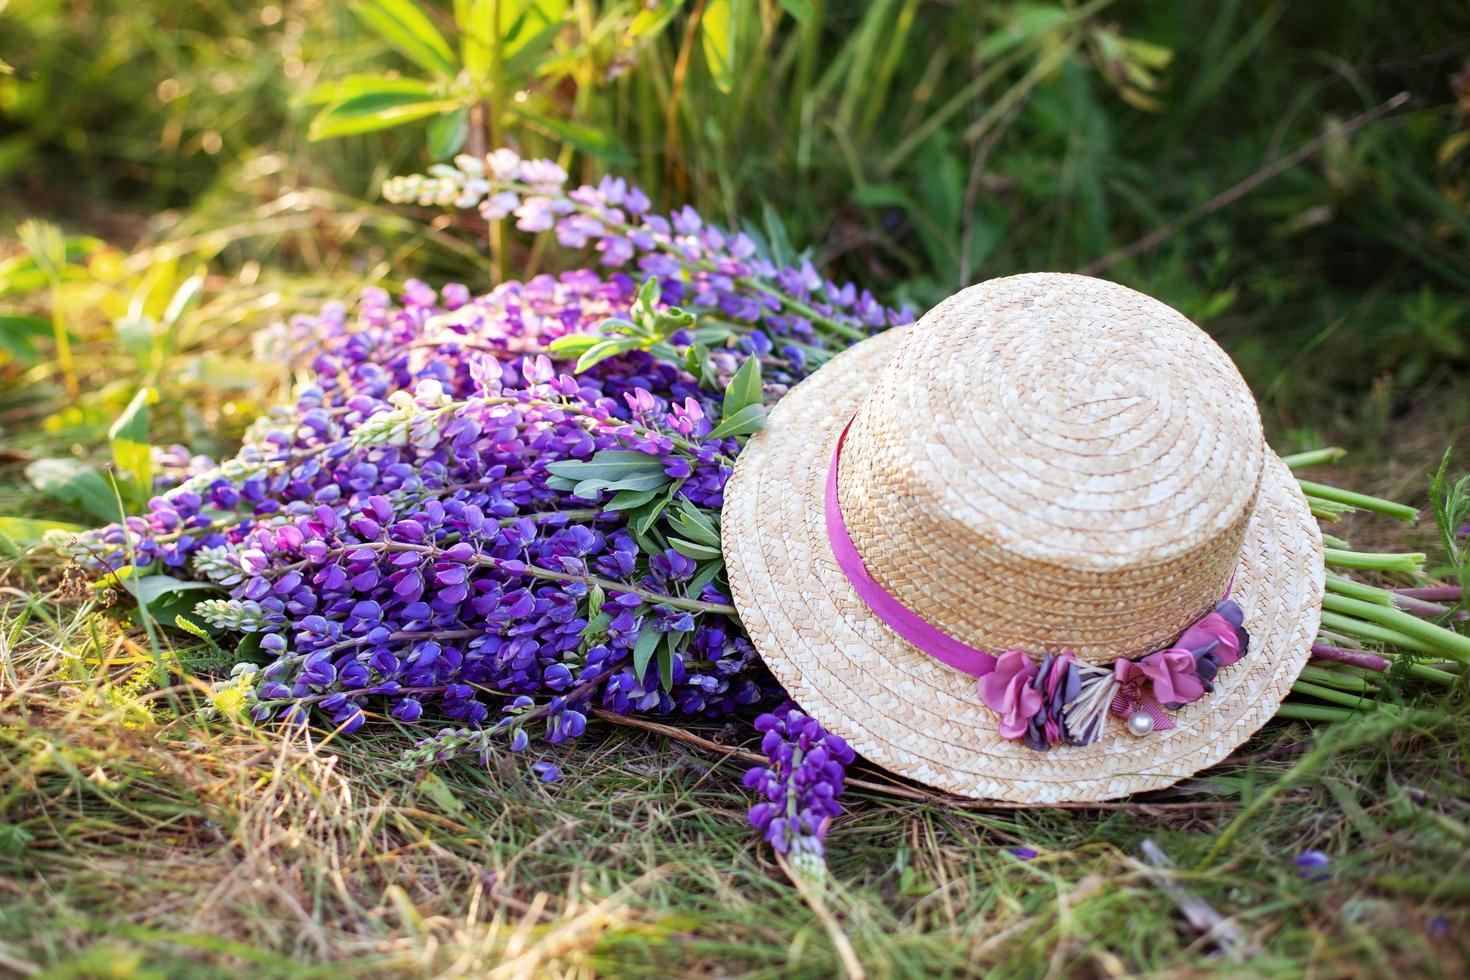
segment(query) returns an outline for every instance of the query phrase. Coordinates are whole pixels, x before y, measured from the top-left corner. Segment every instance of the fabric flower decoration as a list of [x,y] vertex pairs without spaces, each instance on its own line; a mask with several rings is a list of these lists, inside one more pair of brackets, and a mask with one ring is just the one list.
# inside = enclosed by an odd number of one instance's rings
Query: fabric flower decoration
[[977,686],[982,699],[989,708],[1002,716],[998,729],[1003,738],[1016,741],[1025,735],[1029,722],[1042,708],[1043,696],[1030,685],[1038,673],[1038,666],[1022,651],[1010,650],[997,657],[995,669],[980,679]]
[[1192,702],[1203,696],[1205,689],[1195,670],[1195,658],[1191,651],[1178,647],[1173,647],[1150,654],[1137,662],[1138,671],[1151,681],[1154,697],[1167,706]]

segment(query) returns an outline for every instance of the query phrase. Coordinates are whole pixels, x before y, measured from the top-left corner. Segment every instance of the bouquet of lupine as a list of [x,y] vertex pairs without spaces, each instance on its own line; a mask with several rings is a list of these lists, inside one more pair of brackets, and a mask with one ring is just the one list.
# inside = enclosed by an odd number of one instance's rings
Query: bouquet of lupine
[[[77,558],[108,574],[185,576],[221,589],[178,625],[236,635],[257,721],[324,722],[347,734],[376,718],[424,729],[405,763],[523,750],[534,736],[559,744],[581,736],[593,711],[698,718],[757,712],[766,764],[747,773],[752,822],[777,850],[817,864],[853,753],[788,703],[744,637],[724,581],[719,520],[723,489],[745,439],[759,428],[768,404],[845,345],[913,317],[851,284],[831,283],[805,262],[783,264],[753,234],[722,231],[687,207],[669,216],[652,213],[647,195],[617,178],[568,191],[562,168],[503,150],[388,183],[390,200],[477,210],[529,233],[552,232],[567,249],[592,249],[601,268],[502,284],[485,295],[410,281],[398,302],[376,288],[363,293],[353,317],[337,305],[262,336],[262,347],[289,359],[303,379],[295,403],[257,421],[236,456],[218,465],[178,452],[171,482],[142,514],[69,543]],[[1450,589],[1410,597],[1335,576],[1318,654],[1303,691],[1329,704],[1297,705],[1296,717],[1340,717],[1373,693],[1389,661],[1361,650],[1364,642],[1400,642],[1415,677],[1452,684],[1456,675],[1418,660],[1470,660],[1470,640],[1430,621],[1449,612]],[[1406,516],[1390,503],[1304,483],[1318,515],[1328,520],[1355,506]],[[1337,549],[1327,557],[1345,568],[1391,571],[1424,556],[1373,556]],[[534,767],[542,778],[557,779],[559,768],[545,760]]]
[[[752,771],[753,821],[779,851],[819,852],[851,750],[788,704],[743,635],[724,583],[718,524],[723,489],[744,439],[760,428],[767,404],[846,343],[911,318],[856,287],[825,281],[809,264],[780,267],[752,236],[711,227],[689,208],[668,216],[652,214],[645,194],[613,179],[567,192],[561,168],[504,151],[389,185],[389,197],[478,207],[492,220],[514,212],[525,231],[554,230],[564,246],[594,245],[603,268],[505,283],[480,297],[455,284],[438,291],[411,280],[397,304],[382,290],[365,291],[352,318],[338,305],[262,337],[262,347],[286,355],[305,378],[294,403],[257,421],[236,456],[216,466],[181,452],[174,480],[141,514],[70,543],[74,554],[100,571],[175,574],[215,584],[228,596],[201,601],[180,625],[238,634],[256,720],[323,721],[348,734],[376,717],[427,728],[407,762],[523,750],[534,736],[559,744],[583,734],[591,711],[705,717],[760,710],[769,766]],[[557,767],[542,763],[536,772],[556,779]]]

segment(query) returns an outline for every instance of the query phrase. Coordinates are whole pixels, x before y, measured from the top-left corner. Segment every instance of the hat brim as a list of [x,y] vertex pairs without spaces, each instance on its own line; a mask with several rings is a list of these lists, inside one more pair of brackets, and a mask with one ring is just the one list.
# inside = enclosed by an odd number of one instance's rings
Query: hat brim
[[1270,450],[1231,594],[1244,610],[1250,645],[1248,656],[1218,672],[1214,692],[1171,713],[1176,727],[1140,738],[1129,734],[1120,719],[1110,717],[1098,743],[1037,751],[999,736],[996,717],[979,699],[974,678],[946,666],[909,644],[869,611],[838,568],[827,539],[823,510],[824,480],[839,435],[910,327],[890,330],[841,353],[779,400],[763,428],[742,451],[726,490],[722,518],[723,548],[735,604],[758,652],[795,701],[830,731],[843,736],[861,756],[895,773],[961,796],[1036,804],[1103,800],[1166,786],[1221,761],[1272,717],[1306,662],[1318,628],[1325,579],[1321,531],[1289,469]]

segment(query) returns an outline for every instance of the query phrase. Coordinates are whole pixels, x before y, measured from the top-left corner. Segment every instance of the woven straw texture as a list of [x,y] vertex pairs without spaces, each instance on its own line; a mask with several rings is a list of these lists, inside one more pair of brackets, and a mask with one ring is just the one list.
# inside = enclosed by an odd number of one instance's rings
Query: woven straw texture
[[[1287,468],[1263,445],[1255,402],[1226,355],[1176,311],[1123,287],[1083,277],[1040,273],[991,281],[954,296],[912,327],[893,330],[844,352],[783,398],[741,455],[726,493],[722,533],[734,600],[761,655],[798,703],[867,758],[899,774],[960,795],[1037,803],[1106,799],[1167,785],[1220,760],[1271,717],[1305,662],[1317,629],[1323,584],[1320,531]],[[1075,650],[1095,662],[1144,653],[1165,645],[1231,587],[1252,638],[1249,656],[1220,672],[1214,693],[1171,714],[1177,727],[1136,739],[1111,717],[1099,743],[1038,752],[999,737],[996,718],[977,697],[974,680],[909,645],[873,616],[837,568],[826,538],[822,489],[837,436],[852,418],[839,473],[839,497],[851,536],[871,574],[910,608],[960,640],[986,649]]]

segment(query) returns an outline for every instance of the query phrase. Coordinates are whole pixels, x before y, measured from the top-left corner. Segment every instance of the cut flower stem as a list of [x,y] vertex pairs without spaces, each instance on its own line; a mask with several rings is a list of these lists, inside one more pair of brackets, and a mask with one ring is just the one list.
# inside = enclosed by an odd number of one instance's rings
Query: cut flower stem
[[1418,518],[1418,511],[1414,508],[1389,500],[1306,480],[1298,480],[1299,484],[1306,496],[1375,512],[1404,521],[1412,521]]

